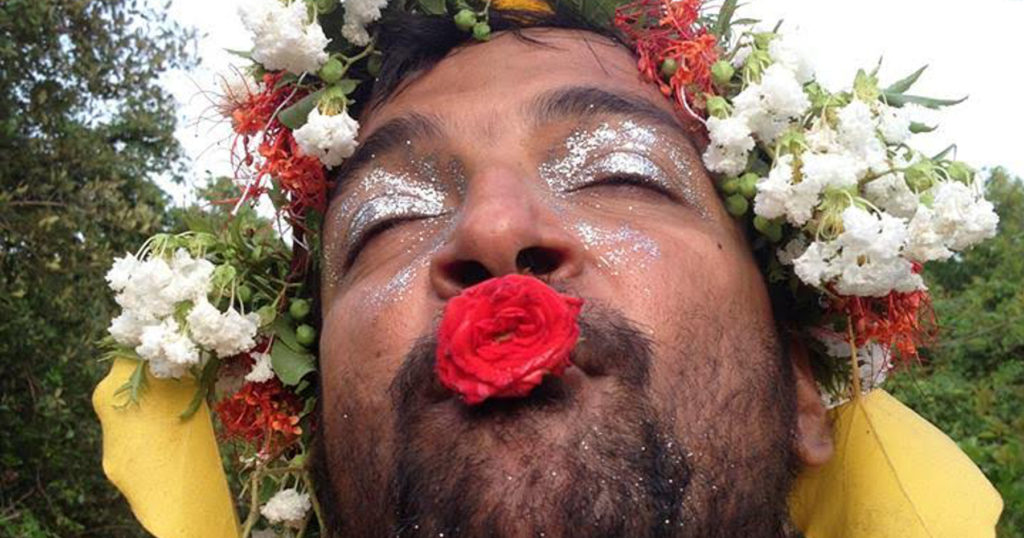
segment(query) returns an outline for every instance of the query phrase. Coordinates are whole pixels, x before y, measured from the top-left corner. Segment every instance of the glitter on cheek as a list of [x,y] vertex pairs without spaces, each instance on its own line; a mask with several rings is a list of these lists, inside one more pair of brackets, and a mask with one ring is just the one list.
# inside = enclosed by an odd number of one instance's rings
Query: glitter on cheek
[[601,266],[607,269],[614,275],[618,275],[621,268],[628,266],[643,270],[649,268],[652,262],[658,258],[661,252],[658,243],[648,236],[626,224],[621,225],[613,230],[581,221],[576,223],[574,227],[585,249],[595,253]]
[[407,254],[411,256],[412,260],[399,270],[382,286],[377,287],[366,297],[366,306],[376,310],[399,303],[407,299],[412,289],[412,285],[423,271],[427,270],[434,255],[445,243],[443,237],[450,226],[445,225],[441,232],[423,230],[404,240],[407,245]]

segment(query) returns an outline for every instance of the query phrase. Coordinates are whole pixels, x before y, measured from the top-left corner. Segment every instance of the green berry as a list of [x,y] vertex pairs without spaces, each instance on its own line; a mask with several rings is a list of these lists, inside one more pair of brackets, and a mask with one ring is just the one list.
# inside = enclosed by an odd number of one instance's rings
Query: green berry
[[755,229],[764,235],[773,242],[777,242],[781,240],[782,236],[782,226],[781,222],[770,220],[761,216],[755,216],[753,222]]
[[950,178],[963,183],[970,184],[973,178],[974,173],[971,167],[964,163],[959,161],[954,161],[949,164],[947,171]]
[[738,193],[740,188],[740,179],[736,177],[728,179],[722,183],[721,188],[722,192],[727,195],[732,195]]
[[739,187],[738,192],[747,199],[753,199],[756,194],[757,190],[756,186],[759,178],[757,174],[748,171],[739,178]]
[[722,85],[728,84],[731,80],[735,73],[735,70],[729,62],[724,60],[720,60],[711,66],[711,73],[714,80],[717,84]]
[[667,58],[661,63],[660,70],[660,74],[665,78],[669,78],[673,76],[678,70],[678,63],[676,59],[671,58]]
[[237,288],[237,296],[239,300],[243,303],[248,303],[252,297],[252,289],[246,285],[242,285]]
[[317,10],[317,14],[321,15],[328,14],[334,11],[340,3],[336,0],[313,0]]
[[459,29],[467,32],[473,29],[477,22],[476,14],[472,11],[468,9],[461,9],[454,17],[454,22]]
[[723,97],[717,96],[711,96],[707,98],[706,107],[709,115],[715,117],[723,119],[729,117],[729,107],[727,102]]
[[746,213],[749,207],[749,203],[746,198],[739,194],[735,194],[727,197],[725,200],[725,206],[728,212],[735,217],[741,217]]
[[934,166],[930,160],[924,160],[916,163],[907,168],[905,172],[905,178],[908,185],[916,192],[922,192],[930,188],[934,181]]
[[297,326],[295,333],[297,342],[301,345],[308,348],[316,342],[317,335],[315,330],[312,326],[305,324]]
[[318,75],[323,81],[331,85],[341,79],[344,74],[344,67],[341,61],[336,58],[330,58],[319,70]]
[[289,305],[289,313],[294,320],[298,321],[302,321],[309,315],[311,308],[309,301],[302,299],[293,299]]
[[490,39],[491,34],[491,30],[490,26],[486,23],[482,22],[477,22],[472,28],[473,35],[476,40],[481,41],[486,41]]

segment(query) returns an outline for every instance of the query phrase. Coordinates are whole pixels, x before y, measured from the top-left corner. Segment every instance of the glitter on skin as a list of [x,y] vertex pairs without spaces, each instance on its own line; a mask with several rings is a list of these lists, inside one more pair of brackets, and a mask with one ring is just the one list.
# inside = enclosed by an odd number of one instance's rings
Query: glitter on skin
[[[567,138],[564,145],[565,155],[542,164],[539,171],[541,177],[555,193],[571,192],[593,182],[595,176],[625,175],[644,178],[669,192],[679,193],[684,200],[699,211],[703,218],[709,217],[704,197],[693,185],[693,163],[672,143],[667,141],[656,129],[630,121],[624,121],[616,128],[605,122],[594,129],[575,131]],[[664,151],[675,165],[674,172],[683,177],[675,181],[647,156],[651,151]],[[594,154],[603,150],[613,152],[594,163],[590,162],[595,158]]]
[[621,225],[617,229],[611,230],[582,221],[575,224],[574,227],[586,250],[597,252],[598,260],[614,274],[618,275],[618,268],[628,264],[642,269],[648,267],[653,260],[660,256],[660,249],[657,243],[650,237],[625,224]]
[[444,211],[444,202],[432,197],[427,199],[403,194],[386,194],[370,200],[363,204],[352,219],[345,240],[346,248],[352,248],[360,242],[368,232],[381,223],[406,218],[440,216]]
[[404,172],[394,172],[382,167],[373,168],[359,180],[354,190],[333,213],[331,225],[336,229],[349,229],[344,240],[336,244],[330,243],[325,245],[325,259],[329,261],[326,268],[329,282],[338,282],[341,275],[337,268],[341,263],[341,252],[347,252],[356,245],[364,233],[384,219],[393,218],[422,218],[442,216],[445,212],[445,193],[439,184],[435,168],[421,165],[421,170],[427,174],[414,176]]

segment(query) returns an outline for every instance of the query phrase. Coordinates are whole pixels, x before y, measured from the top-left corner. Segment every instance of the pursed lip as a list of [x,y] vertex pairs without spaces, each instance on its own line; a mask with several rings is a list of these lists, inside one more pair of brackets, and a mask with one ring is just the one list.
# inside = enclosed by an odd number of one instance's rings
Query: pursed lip
[[581,369],[571,366],[560,376],[549,375],[526,396],[517,398],[491,398],[476,405],[469,406],[458,400],[454,393],[448,392],[450,401],[456,404],[463,415],[469,420],[485,420],[489,419],[502,420],[514,419],[525,414],[550,414],[561,413],[573,408],[578,408],[591,399],[590,389],[586,386],[593,383]]

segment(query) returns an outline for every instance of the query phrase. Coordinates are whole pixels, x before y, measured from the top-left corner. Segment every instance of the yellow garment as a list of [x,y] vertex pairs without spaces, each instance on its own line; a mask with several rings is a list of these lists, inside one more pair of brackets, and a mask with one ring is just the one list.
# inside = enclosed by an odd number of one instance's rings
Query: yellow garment
[[[995,527],[1003,501],[981,473],[947,436],[883,391],[876,390],[833,411],[837,450],[832,460],[823,467],[805,472],[799,477],[790,500],[792,520],[809,538],[975,538],[995,536]],[[120,358],[94,392],[93,403],[103,425],[104,469],[111,481],[124,493],[141,524],[159,538],[179,537],[236,538],[240,533],[206,405],[188,421],[180,421],[179,415],[193,396],[194,382],[151,379],[139,405],[122,409],[114,408],[121,401],[113,394],[131,375],[136,363]]]
[[93,393],[93,405],[103,428],[103,465],[105,473],[127,498],[136,517],[147,530],[159,538],[236,538],[239,534],[238,522],[217,446],[208,407],[204,402],[194,416],[184,421],[178,418],[194,396],[195,380],[157,380],[147,375],[147,388],[137,406],[116,407],[124,402],[124,396],[115,396],[115,391],[129,379],[137,363],[127,359],[115,359],[110,372]]
[[837,449],[833,459],[822,467],[804,472],[798,479],[790,499],[791,515],[794,523],[809,538],[970,538],[993,537],[1002,505],[1000,496],[979,470],[952,440],[928,422],[882,390],[875,390],[832,411]]
[[492,9],[507,11],[527,11],[545,13],[554,13],[549,4],[541,0],[493,0],[492,5]]

